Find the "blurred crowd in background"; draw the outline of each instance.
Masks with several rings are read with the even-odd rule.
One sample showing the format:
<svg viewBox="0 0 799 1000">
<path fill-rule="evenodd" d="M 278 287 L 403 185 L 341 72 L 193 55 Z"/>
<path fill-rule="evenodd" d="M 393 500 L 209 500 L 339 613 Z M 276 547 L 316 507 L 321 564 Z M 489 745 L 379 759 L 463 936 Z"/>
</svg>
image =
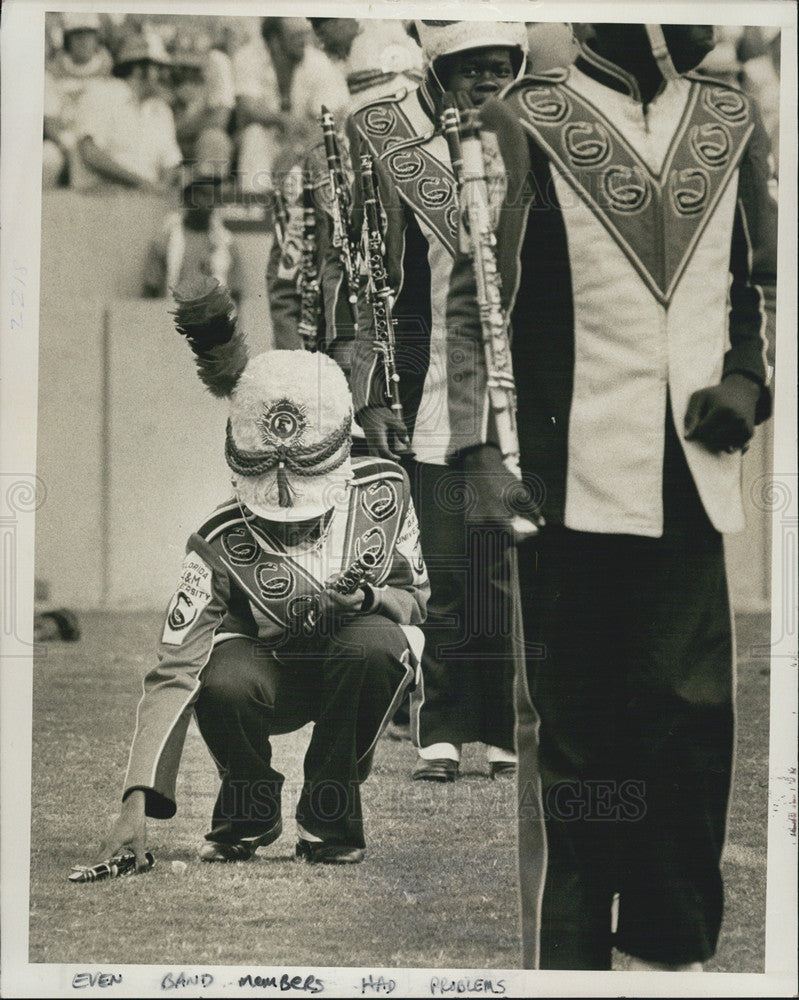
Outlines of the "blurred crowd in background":
<svg viewBox="0 0 799 1000">
<path fill-rule="evenodd" d="M 375 72 L 395 73 L 409 71 L 421 77 L 421 53 L 400 22 L 370 22 L 366 28 L 353 19 L 336 19 L 346 30 L 316 29 L 304 18 L 259 18 L 65 14 L 48 16 L 44 129 L 45 145 L 44 184 L 88 191 L 113 183 L 149 191 L 165 190 L 201 171 L 236 183 L 247 194 L 272 189 L 272 173 L 293 162 L 315 134 L 322 102 L 338 113 L 347 108 L 351 86 Z M 330 26 L 335 19 L 320 19 Z"/>
<path fill-rule="evenodd" d="M 409 22 L 380 20 L 74 13 L 47 13 L 43 178 L 44 188 L 66 188 L 96 196 L 122 189 L 172 197 L 175 210 L 156 237 L 143 285 L 143 295 L 164 296 L 176 258 L 184 259 L 197 242 L 204 257 L 214 259 L 236 293 L 236 249 L 224 218 L 213 206 L 269 198 L 311 143 L 318 141 L 321 104 L 343 120 L 363 89 L 373 98 L 381 80 L 389 89 L 416 85 L 423 77 L 422 55 Z M 777 29 L 720 26 L 716 30 L 718 42 L 701 69 L 741 87 L 756 99 L 772 143 L 776 179 L 779 136 L 779 33 Z M 586 26 L 557 23 L 529 23 L 530 65 L 537 72 L 570 63 Z"/>
<path fill-rule="evenodd" d="M 48 15 L 44 131 L 44 184 L 85 191 L 112 184 L 157 191 L 170 189 L 199 167 L 252 193 L 272 188 L 272 174 L 291 162 L 314 135 L 322 102 L 334 112 L 345 110 L 359 77 L 368 83 L 375 73 L 422 75 L 421 52 L 401 21 L 372 21 L 290 18 L 64 13 Z M 775 29 L 721 26 L 717 30 L 718 43 L 702 69 L 750 92 L 760 104 L 764 123 L 777 149 L 779 81 L 779 32 Z M 574 56 L 570 25 L 534 24 L 529 27 L 533 68 L 542 69 L 567 62 Z"/>
</svg>

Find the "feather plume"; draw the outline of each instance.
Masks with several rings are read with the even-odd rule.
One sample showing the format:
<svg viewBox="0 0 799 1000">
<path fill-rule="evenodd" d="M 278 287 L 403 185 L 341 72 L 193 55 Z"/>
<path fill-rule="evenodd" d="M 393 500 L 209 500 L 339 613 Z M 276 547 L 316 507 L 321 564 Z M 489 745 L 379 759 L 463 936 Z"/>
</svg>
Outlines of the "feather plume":
<svg viewBox="0 0 799 1000">
<path fill-rule="evenodd" d="M 228 290 L 213 278 L 203 277 L 199 281 L 184 283 L 172 291 L 177 308 L 172 313 L 177 331 L 186 338 L 194 354 L 199 377 L 211 393 L 220 397 L 229 397 L 248 361 L 248 353 L 244 339 L 237 326 L 237 310 Z"/>
</svg>

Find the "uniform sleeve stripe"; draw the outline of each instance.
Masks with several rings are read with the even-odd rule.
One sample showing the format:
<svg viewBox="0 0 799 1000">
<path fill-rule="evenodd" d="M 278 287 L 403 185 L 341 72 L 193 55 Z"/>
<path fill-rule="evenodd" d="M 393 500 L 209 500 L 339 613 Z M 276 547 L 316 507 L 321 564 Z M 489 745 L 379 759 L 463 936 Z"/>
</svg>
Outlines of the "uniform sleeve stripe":
<svg viewBox="0 0 799 1000">
<path fill-rule="evenodd" d="M 758 310 L 760 317 L 760 327 L 758 333 L 761 344 L 761 354 L 764 374 L 765 384 L 769 385 L 771 381 L 771 373 L 767 355 L 768 347 L 768 342 L 766 334 L 767 324 L 764 296 L 762 286 L 751 281 L 751 276 L 753 268 L 753 249 L 745 207 L 740 197 L 738 203 L 747 253 L 747 269 L 749 277 L 747 284 L 754 289 L 758 297 Z"/>
<path fill-rule="evenodd" d="M 388 460 L 367 457 L 362 459 L 356 459 L 352 462 L 355 483 L 361 485 L 376 478 L 403 479 L 402 470 L 397 464 Z"/>
<path fill-rule="evenodd" d="M 217 510 L 198 530 L 197 534 L 206 541 L 210 542 L 226 528 L 242 521 L 243 517 L 238 503 L 232 502 Z"/>
</svg>

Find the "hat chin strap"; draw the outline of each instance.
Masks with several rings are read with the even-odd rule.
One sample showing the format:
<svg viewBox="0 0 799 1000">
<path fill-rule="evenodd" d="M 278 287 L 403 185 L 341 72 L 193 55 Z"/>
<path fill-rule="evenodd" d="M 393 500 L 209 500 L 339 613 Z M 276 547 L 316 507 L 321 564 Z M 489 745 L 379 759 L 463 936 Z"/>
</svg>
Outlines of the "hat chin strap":
<svg viewBox="0 0 799 1000">
<path fill-rule="evenodd" d="M 679 75 L 676 70 L 667 45 L 661 24 L 646 24 L 645 27 L 653 55 L 664 79 L 668 81 L 677 79 Z"/>
</svg>

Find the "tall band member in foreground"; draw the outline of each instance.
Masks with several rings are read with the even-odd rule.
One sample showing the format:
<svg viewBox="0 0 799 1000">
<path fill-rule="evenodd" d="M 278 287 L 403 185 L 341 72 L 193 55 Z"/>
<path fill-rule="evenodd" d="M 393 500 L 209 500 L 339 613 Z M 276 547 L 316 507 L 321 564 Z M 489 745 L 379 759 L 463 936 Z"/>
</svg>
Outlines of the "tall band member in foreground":
<svg viewBox="0 0 799 1000">
<path fill-rule="evenodd" d="M 492 489 L 496 469 L 473 463 L 470 457 L 456 471 L 446 465 L 449 436 L 445 311 L 448 282 L 458 243 L 458 195 L 448 147 L 440 125 L 445 90 L 464 95 L 477 106 L 522 73 L 528 44 L 524 24 L 416 21 L 426 65 L 426 77 L 421 87 L 370 103 L 353 113 L 350 124 L 353 163 L 365 151 L 373 157 L 379 200 L 386 217 L 386 280 L 395 294 L 396 350 L 399 394 L 414 457 L 403 459 L 410 476 L 432 583 L 422 668 L 422 697 L 414 720 L 420 753 L 412 775 L 417 780 L 445 782 L 458 778 L 462 743 L 486 743 L 490 775 L 515 772 L 512 689 L 516 646 L 507 625 L 515 582 L 510 568 L 509 541 Z M 357 417 L 373 453 L 387 458 L 398 452 L 406 431 L 387 401 L 383 370 L 373 348 L 374 324 L 368 305 L 360 314 L 350 377 Z M 477 487 L 475 506 L 470 503 L 473 487 Z"/>
<path fill-rule="evenodd" d="M 234 493 L 189 539 L 180 582 L 166 614 L 156 667 L 147 675 L 125 782 L 122 811 L 102 851 L 105 858 L 128 846 L 144 861 L 145 815 L 167 819 L 176 812 L 175 781 L 186 731 L 192 712 L 221 774 L 221 786 L 200 858 L 208 862 L 243 861 L 281 836 L 281 775 L 272 765 L 269 737 L 315 723 L 304 763 L 304 783 L 297 807 L 297 856 L 312 862 L 347 864 L 361 862 L 365 853 L 360 786 L 369 773 L 375 743 L 413 676 L 422 633 L 414 626 L 424 619 L 428 585 L 407 478 L 396 463 L 374 459 L 350 460 L 351 400 L 345 376 L 325 354 L 272 350 L 247 362 L 233 325 L 233 307 L 228 295 L 211 281 L 211 289 L 179 302 L 176 322 L 193 347 L 202 379 L 218 395 L 231 395 L 225 458 L 233 474 Z"/>
<path fill-rule="evenodd" d="M 613 945 L 630 955 L 638 968 L 694 969 L 714 954 L 724 908 L 720 870 L 733 752 L 733 646 L 721 534 L 744 528 L 740 480 L 742 450 L 771 408 L 764 354 L 761 282 L 775 281 L 775 206 L 767 192 L 766 145 L 751 102 L 736 89 L 689 73 L 713 44 L 710 26 L 600 25 L 568 74 L 525 78 L 479 110 L 483 128 L 495 131 L 509 178 L 496 236 L 503 300 L 512 324 L 522 471 L 544 482 L 546 526 L 518 552 L 527 650 L 526 684 L 519 685 L 520 845 L 525 966 L 567 969 L 609 969 Z M 470 261 L 455 263 L 449 307 L 453 437 L 459 451 L 492 447 L 473 401 L 485 395 L 485 375 Z M 619 898 L 616 930 L 611 921 L 613 895 Z"/>
</svg>

